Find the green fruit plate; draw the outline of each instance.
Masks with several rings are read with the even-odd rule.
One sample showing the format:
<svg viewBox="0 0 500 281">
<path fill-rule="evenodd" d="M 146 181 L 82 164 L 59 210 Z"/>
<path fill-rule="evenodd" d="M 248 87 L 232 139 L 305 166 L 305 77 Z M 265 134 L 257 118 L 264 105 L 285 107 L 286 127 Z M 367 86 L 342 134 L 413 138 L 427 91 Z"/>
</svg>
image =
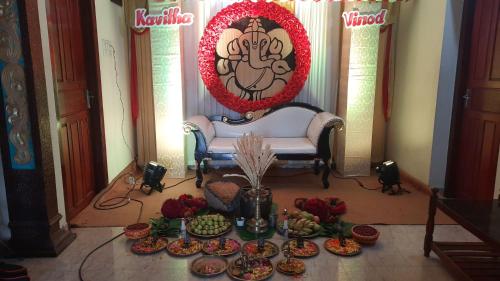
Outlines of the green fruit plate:
<svg viewBox="0 0 500 281">
<path fill-rule="evenodd" d="M 206 234 L 196 233 L 192 224 L 194 222 L 192 221 L 190 222 L 186 225 L 186 229 L 189 234 L 196 237 L 200 238 L 209 239 L 219 237 L 224 235 L 228 233 L 232 230 L 232 225 L 230 221 L 231 220 L 225 219 L 224 222 L 229 222 L 229 226 L 224 230 L 216 234 Z"/>
</svg>

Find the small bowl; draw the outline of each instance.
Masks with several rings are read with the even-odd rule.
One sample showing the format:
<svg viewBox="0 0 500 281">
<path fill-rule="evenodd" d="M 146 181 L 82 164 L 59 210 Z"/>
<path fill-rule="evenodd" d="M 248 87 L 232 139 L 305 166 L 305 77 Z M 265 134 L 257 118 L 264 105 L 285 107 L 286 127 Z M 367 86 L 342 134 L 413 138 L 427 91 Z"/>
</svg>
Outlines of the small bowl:
<svg viewBox="0 0 500 281">
<path fill-rule="evenodd" d="M 125 236 L 130 239 L 135 240 L 144 238 L 150 235 L 151 227 L 149 224 L 145 223 L 139 223 L 135 224 L 129 225 L 128 226 L 124 228 Z"/>
<path fill-rule="evenodd" d="M 371 226 L 367 225 L 356 225 L 351 228 L 352 235 L 354 240 L 359 243 L 365 245 L 374 245 L 379 237 L 380 233 L 377 229 Z"/>
</svg>

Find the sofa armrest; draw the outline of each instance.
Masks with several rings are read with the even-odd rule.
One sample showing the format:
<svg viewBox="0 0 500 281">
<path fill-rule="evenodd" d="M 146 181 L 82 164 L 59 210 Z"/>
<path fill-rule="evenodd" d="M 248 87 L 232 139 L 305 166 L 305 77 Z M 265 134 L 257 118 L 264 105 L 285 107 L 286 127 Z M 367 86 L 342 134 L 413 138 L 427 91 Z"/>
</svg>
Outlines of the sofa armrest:
<svg viewBox="0 0 500 281">
<path fill-rule="evenodd" d="M 202 133 L 204 137 L 207 144 L 209 144 L 215 136 L 215 131 L 214 127 L 212 123 L 206 116 L 198 115 L 197 116 L 193 116 L 188 119 L 189 120 L 184 121 L 184 128 L 185 132 L 190 132 L 198 130 Z"/>
<path fill-rule="evenodd" d="M 315 116 L 309 125 L 307 132 L 307 136 L 314 145 L 318 146 L 319 142 L 320 136 L 324 129 L 329 129 L 333 128 L 336 130 L 340 131 L 344 128 L 344 123 L 343 119 L 331 113 L 327 112 L 320 112 Z"/>
<path fill-rule="evenodd" d="M 215 131 L 214 127 L 212 123 L 208 118 L 204 116 L 199 115 L 197 116 L 191 116 L 188 120 L 184 121 L 183 127 L 185 132 L 188 133 L 192 132 L 194 135 L 196 140 L 195 155 L 195 159 L 200 162 L 205 156 L 209 145 L 215 136 Z"/>
</svg>

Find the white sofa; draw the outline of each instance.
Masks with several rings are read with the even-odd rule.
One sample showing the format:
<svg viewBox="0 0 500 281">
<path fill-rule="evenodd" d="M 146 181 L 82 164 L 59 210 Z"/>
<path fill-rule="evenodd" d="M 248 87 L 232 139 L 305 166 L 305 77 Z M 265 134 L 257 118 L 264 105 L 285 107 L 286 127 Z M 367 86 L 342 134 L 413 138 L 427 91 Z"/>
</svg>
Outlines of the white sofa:
<svg viewBox="0 0 500 281">
<path fill-rule="evenodd" d="M 224 116 L 214 116 L 209 119 L 205 116 L 193 116 L 183 123 L 185 130 L 194 134 L 196 140 L 195 157 L 197 168 L 197 187 L 201 187 L 203 176 L 201 170 L 201 163 L 204 162 L 204 173 L 207 171 L 207 159 L 217 160 L 226 159 L 232 159 L 237 138 L 246 133 L 252 133 L 263 136 L 265 144 L 269 144 L 271 148 L 276 154 L 277 158 L 281 160 L 315 160 L 315 171 L 319 174 L 319 160 L 324 162 L 323 184 L 325 188 L 329 188 L 328 176 L 330 172 L 330 166 L 328 162 L 331 157 L 331 142 L 330 133 L 332 129 L 342 130 L 344 122 L 341 118 L 311 105 L 302 103 L 290 103 L 270 109 L 264 116 L 254 121 L 250 113 L 241 119 L 233 120 Z"/>
</svg>

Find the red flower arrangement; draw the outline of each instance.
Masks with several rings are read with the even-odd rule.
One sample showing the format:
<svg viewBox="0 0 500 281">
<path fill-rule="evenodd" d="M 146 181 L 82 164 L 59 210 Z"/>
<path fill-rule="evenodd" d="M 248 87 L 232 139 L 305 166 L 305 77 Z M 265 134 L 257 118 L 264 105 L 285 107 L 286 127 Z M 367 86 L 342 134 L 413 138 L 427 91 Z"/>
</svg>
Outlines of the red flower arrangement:
<svg viewBox="0 0 500 281">
<path fill-rule="evenodd" d="M 206 209 L 208 206 L 207 201 L 203 198 L 199 197 L 195 198 L 191 195 L 187 194 L 183 194 L 177 199 L 168 199 L 162 204 L 161 212 L 163 216 L 170 219 L 174 218 L 191 217 L 195 215 L 199 210 Z"/>
<path fill-rule="evenodd" d="M 295 206 L 299 209 L 307 212 L 319 217 L 321 222 L 332 223 L 330 222 L 335 222 L 338 216 L 346 212 L 346 203 L 337 198 L 333 197 L 328 197 L 323 200 L 318 198 L 306 199 L 308 198 L 297 198 L 295 201 Z"/>
<path fill-rule="evenodd" d="M 198 53 L 198 63 L 201 76 L 207 88 L 217 101 L 229 108 L 240 113 L 262 109 L 289 102 L 300 92 L 306 80 L 310 70 L 311 56 L 310 43 L 306 31 L 300 21 L 291 12 L 277 4 L 272 2 L 260 1 L 257 2 L 246 1 L 235 3 L 223 9 L 214 17 L 210 21 L 205 29 L 203 37 L 201 38 Z M 228 91 L 219 78 L 215 65 L 216 53 L 216 45 L 223 31 L 226 29 L 234 22 L 245 17 L 264 17 L 274 21 L 282 28 L 286 30 L 292 42 L 295 54 L 295 68 L 292 76 L 282 91 L 271 97 L 261 100 L 253 101 L 240 99 L 237 95 Z"/>
</svg>

